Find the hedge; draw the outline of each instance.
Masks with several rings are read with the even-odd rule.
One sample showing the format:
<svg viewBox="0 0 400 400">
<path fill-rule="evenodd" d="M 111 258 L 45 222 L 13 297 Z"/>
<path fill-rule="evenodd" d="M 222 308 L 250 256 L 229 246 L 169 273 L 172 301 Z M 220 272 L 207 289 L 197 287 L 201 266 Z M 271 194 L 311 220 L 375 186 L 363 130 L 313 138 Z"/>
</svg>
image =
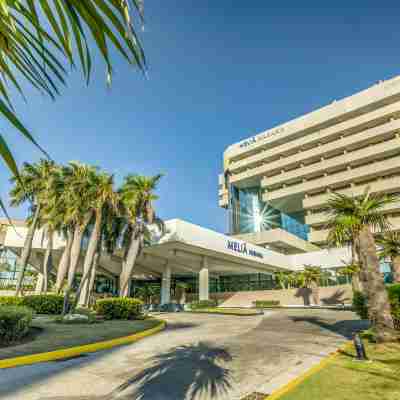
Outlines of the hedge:
<svg viewBox="0 0 400 400">
<path fill-rule="evenodd" d="M 191 303 L 190 304 L 190 308 L 193 310 L 205 308 L 210 308 L 219 306 L 217 300 L 212 300 L 212 299 L 210 300 L 205 300 L 195 301 Z"/>
<path fill-rule="evenodd" d="M 391 304 L 391 311 L 394 321 L 395 327 L 400 330 L 400 284 L 393 284 L 386 287 L 388 292 L 389 300 Z M 361 319 L 368 319 L 368 315 L 367 298 L 363 293 L 359 292 L 355 292 L 353 296 L 353 308 L 355 312 L 359 315 Z"/>
<path fill-rule="evenodd" d="M 32 309 L 35 313 L 42 314 L 50 314 L 54 315 L 62 313 L 63 305 L 63 296 L 54 294 L 45 294 L 41 295 L 30 295 L 21 297 L 11 296 L 0 296 L 0 305 L 26 306 Z"/>
<path fill-rule="evenodd" d="M 98 314 L 102 315 L 105 319 L 109 320 L 116 319 L 121 319 L 126 320 L 139 318 L 142 314 L 143 301 L 133 298 L 106 298 L 104 299 L 100 299 L 96 301 L 95 308 Z"/>
<path fill-rule="evenodd" d="M 253 303 L 256 308 L 268 308 L 279 307 L 280 305 L 280 301 L 278 300 L 257 300 L 254 302 Z"/>
<path fill-rule="evenodd" d="M 7 345 L 17 341 L 24 337 L 29 331 L 32 320 L 32 310 L 26 307 L 22 306 L 0 306 L 0 344 Z"/>
</svg>

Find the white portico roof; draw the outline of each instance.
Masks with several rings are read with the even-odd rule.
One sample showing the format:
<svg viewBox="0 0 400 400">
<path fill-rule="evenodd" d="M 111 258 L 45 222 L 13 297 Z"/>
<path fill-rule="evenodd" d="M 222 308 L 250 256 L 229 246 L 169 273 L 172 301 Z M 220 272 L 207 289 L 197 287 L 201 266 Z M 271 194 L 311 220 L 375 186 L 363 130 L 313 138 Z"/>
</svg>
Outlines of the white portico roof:
<svg viewBox="0 0 400 400">
<path fill-rule="evenodd" d="M 173 274 L 180 274 L 197 273 L 206 265 L 212 275 L 227 274 L 260 273 L 268 273 L 281 270 L 290 271 L 300 269 L 306 264 L 319 265 L 325 268 L 339 267 L 349 260 L 349 255 L 347 249 L 324 250 L 296 255 L 287 255 L 249 243 L 179 219 L 166 220 L 166 233 L 161 237 L 154 234 L 154 244 L 144 248 L 135 265 L 134 277 L 160 276 L 168 262 Z M 0 237 L 0 243 L 18 253 L 23 246 L 27 229 L 21 221 L 15 227 L 7 226 Z M 122 261 L 121 252 L 115 255 L 103 254 L 100 260 L 101 270 L 116 276 L 120 274 Z M 35 234 L 33 242 L 33 256 L 31 261 L 40 266 L 42 255 L 47 243 L 42 231 L 38 230 Z M 61 236 L 57 236 L 54 241 L 55 255 L 55 266 L 66 243 Z"/>
</svg>

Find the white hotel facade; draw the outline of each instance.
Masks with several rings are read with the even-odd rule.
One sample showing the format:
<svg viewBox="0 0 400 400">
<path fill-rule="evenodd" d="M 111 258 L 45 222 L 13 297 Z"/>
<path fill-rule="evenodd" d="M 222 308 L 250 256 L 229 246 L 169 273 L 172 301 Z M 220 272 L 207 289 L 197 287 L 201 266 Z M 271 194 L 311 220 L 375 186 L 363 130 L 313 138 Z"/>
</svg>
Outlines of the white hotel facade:
<svg viewBox="0 0 400 400">
<path fill-rule="evenodd" d="M 344 99 L 336 101 L 322 108 L 278 126 L 228 147 L 224 153 L 223 172 L 219 177 L 219 205 L 228 210 L 230 234 L 255 244 L 287 254 L 310 252 L 326 247 L 327 233 L 326 224 L 328 216 L 324 211 L 332 191 L 355 196 L 362 194 L 368 186 L 373 193 L 400 193 L 400 76 L 389 80 L 379 82 L 369 88 Z M 383 212 L 388 216 L 393 230 L 400 230 L 400 201 L 387 206 Z"/>
</svg>

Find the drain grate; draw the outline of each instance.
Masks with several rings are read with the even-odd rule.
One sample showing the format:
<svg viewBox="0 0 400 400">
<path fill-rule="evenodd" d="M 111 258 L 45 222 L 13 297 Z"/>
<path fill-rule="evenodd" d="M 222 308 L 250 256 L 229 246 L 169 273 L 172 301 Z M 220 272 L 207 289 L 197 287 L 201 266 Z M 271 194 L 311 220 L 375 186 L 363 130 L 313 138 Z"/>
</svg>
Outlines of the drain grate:
<svg viewBox="0 0 400 400">
<path fill-rule="evenodd" d="M 255 392 L 248 395 L 241 399 L 242 400 L 264 400 L 266 399 L 268 395 L 264 393 L 256 392 Z"/>
</svg>

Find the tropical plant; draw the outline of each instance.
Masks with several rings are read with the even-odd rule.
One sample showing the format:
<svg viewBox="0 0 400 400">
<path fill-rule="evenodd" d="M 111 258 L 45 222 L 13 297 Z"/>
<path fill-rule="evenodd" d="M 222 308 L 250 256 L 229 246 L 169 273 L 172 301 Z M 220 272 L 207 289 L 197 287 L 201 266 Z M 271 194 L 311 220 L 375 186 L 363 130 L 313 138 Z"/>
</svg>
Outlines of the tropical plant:
<svg viewBox="0 0 400 400">
<path fill-rule="evenodd" d="M 356 263 L 350 263 L 346 264 L 345 262 L 345 265 L 338 270 L 338 274 L 341 276 L 345 276 L 351 279 L 353 294 L 356 292 L 361 292 L 361 287 L 359 277 L 360 268 L 360 264 Z"/>
<path fill-rule="evenodd" d="M 319 289 L 319 285 L 322 275 L 321 267 L 309 265 L 305 265 L 304 270 L 299 273 L 299 282 L 302 287 L 311 289 L 311 293 L 313 300 L 314 305 L 320 305 Z"/>
<path fill-rule="evenodd" d="M 63 168 L 64 189 L 62 197 L 65 207 L 64 224 L 74 226 L 72 241 L 69 258 L 69 264 L 67 284 L 65 291 L 66 293 L 70 291 L 74 280 L 81 252 L 82 242 L 85 232 L 93 216 L 93 210 L 91 206 L 94 200 L 96 192 L 96 185 L 95 187 L 97 169 L 94 167 L 76 162 L 70 162 L 69 165 Z"/>
<path fill-rule="evenodd" d="M 162 175 L 156 175 L 152 177 L 148 177 L 136 175 L 128 175 L 124 180 L 123 184 L 120 190 L 120 194 L 127 225 L 123 237 L 123 242 L 125 246 L 120 283 L 120 296 L 125 297 L 129 295 L 130 289 L 130 282 L 135 262 L 143 246 L 146 235 L 149 235 L 149 225 L 156 223 L 163 229 L 163 224 L 161 220 L 156 217 L 153 209 L 152 202 L 158 198 L 154 193 L 158 183 Z"/>
<path fill-rule="evenodd" d="M 145 71 L 145 57 L 133 23 L 134 17 L 132 10 L 136 10 L 141 20 L 143 16 L 143 0 L 87 0 L 83 1 L 55 0 L 28 1 L 24 0 L 0 0 L 0 67 L 2 74 L 0 85 L 0 113 L 7 120 L 30 141 L 39 147 L 37 142 L 17 117 L 12 106 L 10 96 L 11 88 L 23 95 L 23 88 L 25 83 L 54 99 L 59 93 L 59 86 L 64 85 L 68 70 L 67 65 L 74 67 L 79 60 L 85 78 L 88 83 L 92 68 L 92 48 L 96 48 L 105 62 L 107 73 L 107 82 L 111 83 L 111 77 L 113 72 L 111 52 L 115 51 L 130 63 Z M 1 133 L 0 135 L 0 155 L 10 170 L 14 177 L 18 179 L 18 169 L 12 153 Z M 5 205 L 0 198 L 0 207 L 7 216 Z M 93 39 L 87 38 L 88 33 Z"/>
<path fill-rule="evenodd" d="M 85 282 L 80 294 L 78 301 L 79 306 L 87 306 L 89 299 L 89 294 L 90 276 L 89 272 L 93 266 L 93 261 L 96 253 L 99 249 L 99 244 L 105 212 L 113 212 L 117 210 L 118 200 L 118 196 L 114 189 L 113 176 L 100 172 L 102 173 L 95 173 L 90 183 L 93 185 L 90 208 L 94 216 L 94 221 L 89 239 L 88 248 L 87 246 L 83 267 L 83 274 L 88 273 L 89 277 Z"/>
<path fill-rule="evenodd" d="M 10 180 L 14 185 L 10 192 L 11 206 L 19 206 L 24 203 L 29 203 L 30 218 L 28 217 L 29 228 L 25 240 L 21 255 L 17 260 L 18 273 L 16 289 L 16 295 L 20 294 L 25 273 L 30 257 L 34 235 L 40 221 L 40 217 L 42 208 L 41 196 L 47 189 L 48 182 L 51 178 L 55 165 L 52 161 L 43 159 L 34 164 L 24 163 L 19 178 L 14 177 Z"/>
<path fill-rule="evenodd" d="M 393 279 L 395 283 L 400 283 L 400 233 L 392 231 L 393 232 L 388 232 L 381 236 L 377 237 L 376 242 L 381 248 L 380 254 L 380 258 L 385 259 L 390 258 L 392 265 Z"/>
<path fill-rule="evenodd" d="M 382 213 L 384 207 L 396 201 L 396 197 L 384 194 L 371 194 L 368 187 L 362 196 L 357 197 L 334 193 L 328 201 L 328 210 L 330 217 L 329 224 L 330 230 L 335 233 L 329 235 L 338 237 L 337 241 L 350 239 L 354 242 L 355 248 L 358 253 L 361 267 L 365 281 L 364 289 L 368 299 L 369 316 L 377 335 L 378 341 L 393 340 L 393 328 L 394 328 L 390 305 L 379 263 L 373 232 L 388 232 L 390 225 L 386 215 Z"/>
</svg>

